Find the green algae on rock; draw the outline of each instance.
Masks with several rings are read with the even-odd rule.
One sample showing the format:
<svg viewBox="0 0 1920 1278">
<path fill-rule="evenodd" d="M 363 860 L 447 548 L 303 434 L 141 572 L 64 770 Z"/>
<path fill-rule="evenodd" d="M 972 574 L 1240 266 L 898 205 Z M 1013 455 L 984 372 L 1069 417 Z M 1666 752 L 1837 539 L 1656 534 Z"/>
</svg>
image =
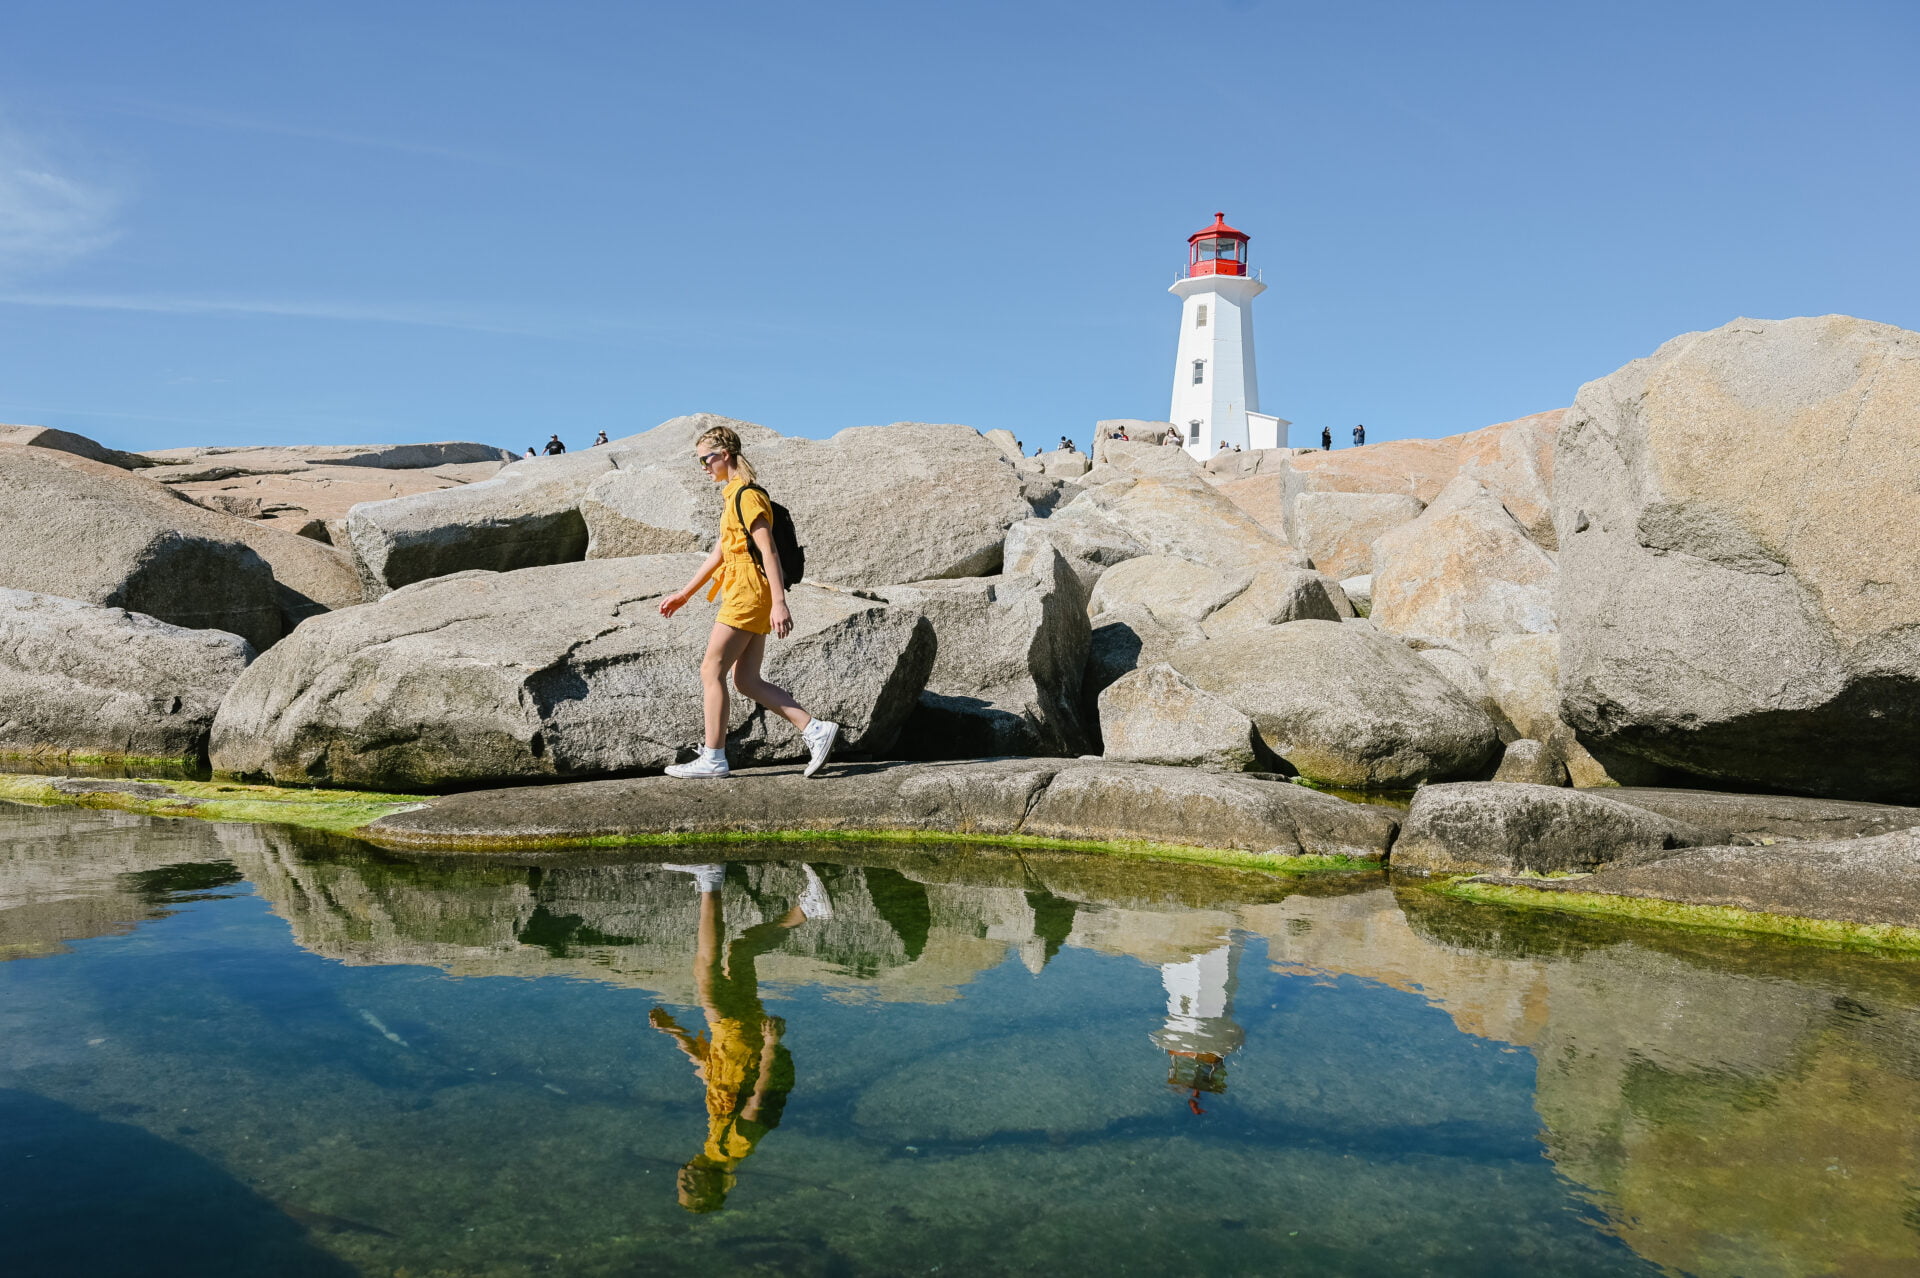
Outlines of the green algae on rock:
<svg viewBox="0 0 1920 1278">
<path fill-rule="evenodd" d="M 388 848 L 473 850 L 605 845 L 663 836 L 786 835 L 797 831 L 963 835 L 970 839 L 1016 836 L 1073 843 L 1174 845 L 1289 858 L 1305 856 L 1379 863 L 1385 856 L 1398 822 L 1387 810 L 1349 803 L 1288 783 L 1178 768 L 1065 759 L 1002 759 L 958 763 L 846 764 L 810 780 L 793 767 L 759 768 L 736 773 L 727 782 L 698 784 L 657 776 L 461 793 L 374 822 L 358 835 Z"/>
<path fill-rule="evenodd" d="M 1572 882 L 1591 882 L 1595 875 L 1570 875 L 1538 879 L 1539 886 L 1529 886 L 1519 881 L 1522 876 L 1502 876 L 1500 883 L 1468 878 L 1432 883 L 1432 889 L 1452 898 L 1480 903 L 1645 921 L 1688 929 L 1762 934 L 1797 939 L 1850 949 L 1889 950 L 1920 953 L 1920 929 L 1890 924 L 1854 923 L 1764 912 L 1719 905 L 1706 905 L 1571 889 L 1560 885 Z"/>
<path fill-rule="evenodd" d="M 381 817 L 402 811 L 423 802 L 418 796 L 383 794 L 355 791 L 291 789 L 271 786 L 156 778 L 119 781 L 21 775 L 0 775 L 0 799 L 33 804 L 104 808 L 164 817 L 187 817 L 230 822 L 268 822 L 338 833 L 351 832 Z"/>
</svg>

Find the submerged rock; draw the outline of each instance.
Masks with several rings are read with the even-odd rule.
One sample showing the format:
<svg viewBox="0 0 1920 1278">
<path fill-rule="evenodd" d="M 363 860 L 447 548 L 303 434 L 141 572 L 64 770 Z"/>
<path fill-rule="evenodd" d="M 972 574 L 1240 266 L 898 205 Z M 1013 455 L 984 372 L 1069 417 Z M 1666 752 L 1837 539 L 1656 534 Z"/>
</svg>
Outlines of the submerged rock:
<svg viewBox="0 0 1920 1278">
<path fill-rule="evenodd" d="M 838 765 L 810 780 L 788 767 L 747 770 L 719 783 L 691 783 L 656 777 L 461 793 L 436 800 L 428 807 L 384 818 L 356 832 L 384 846 L 424 848 L 555 846 L 650 833 L 902 830 L 1022 834 L 1062 839 L 1147 840 L 1289 856 L 1322 855 L 1377 860 L 1384 855 L 1397 822 L 1383 809 L 1348 802 L 1283 782 L 1137 764 L 1037 759 L 947 763 Z"/>
<path fill-rule="evenodd" d="M 219 703 L 252 658 L 252 648 L 239 636 L 217 630 L 180 628 L 141 614 L 30 592 L 0 588 L 0 751 L 72 753 L 199 762 L 205 757 L 208 735 Z"/>
<path fill-rule="evenodd" d="M 1562 714 L 1584 737 L 1697 776 L 1837 797 L 1912 802 L 1920 798 L 1920 492 L 1920 333 L 1842 316 L 1770 321 L 1741 319 L 1712 332 L 1683 335 L 1581 391 L 1560 432 L 1555 458 L 1555 521 L 1559 538 Z"/>
<path fill-rule="evenodd" d="M 1538 874 L 1588 870 L 1617 859 L 1672 848 L 1724 842 L 1731 836 L 1729 830 L 1699 826 L 1586 792 L 1535 784 L 1470 782 L 1426 786 L 1416 793 L 1391 857 L 1394 869 L 1428 874 L 1514 871 Z"/>
<path fill-rule="evenodd" d="M 287 782 L 404 790 L 659 768 L 690 752 L 701 736 L 698 670 L 716 606 L 698 597 L 672 620 L 658 616 L 658 601 L 684 584 L 701 560 L 694 555 L 564 564 L 503 574 L 472 573 L 404 588 L 375 603 L 313 619 L 246 673 L 228 696 L 213 727 L 212 762 L 217 769 Z M 934 655 L 931 629 L 916 610 L 804 585 L 790 593 L 796 624 L 790 639 L 769 641 L 765 674 L 823 717 L 842 723 L 848 752 L 880 752 L 891 746 L 924 683 Z M 737 763 L 803 757 L 797 733 L 785 722 L 735 695 L 728 743 Z"/>
</svg>

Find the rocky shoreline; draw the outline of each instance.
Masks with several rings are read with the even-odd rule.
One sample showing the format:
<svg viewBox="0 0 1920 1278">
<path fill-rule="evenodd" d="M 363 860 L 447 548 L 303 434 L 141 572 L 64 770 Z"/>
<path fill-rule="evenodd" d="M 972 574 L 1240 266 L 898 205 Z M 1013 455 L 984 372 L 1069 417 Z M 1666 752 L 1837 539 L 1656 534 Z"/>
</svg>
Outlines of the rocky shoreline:
<svg viewBox="0 0 1920 1278">
<path fill-rule="evenodd" d="M 1683 337 L 1577 391 L 1571 406 L 1448 438 L 1190 458 L 1182 449 L 1102 439 L 1094 453 L 1021 457 L 1006 433 L 910 422 L 811 440 L 700 413 L 579 453 L 523 461 L 476 443 L 120 453 L 66 432 L 14 426 L 0 435 L 0 752 L 175 759 L 252 783 L 433 796 L 345 827 L 388 846 L 470 848 L 834 831 L 1148 843 L 1274 859 L 1329 858 L 1526 896 L 1657 902 L 1874 927 L 1920 928 L 1920 593 L 1920 335 L 1844 316 L 1735 323 Z M 808 543 L 808 580 L 793 589 L 796 634 L 769 650 L 768 675 L 847 730 L 833 780 L 805 784 L 790 774 L 800 746 L 787 724 L 736 700 L 728 741 L 737 777 L 690 791 L 656 775 L 698 737 L 697 662 L 712 604 L 665 622 L 655 606 L 712 543 L 718 495 L 685 461 L 694 438 L 730 424 Z M 1404 814 L 1324 792 L 1410 796 Z M 222 800 L 175 791 L 182 815 L 210 815 Z"/>
</svg>

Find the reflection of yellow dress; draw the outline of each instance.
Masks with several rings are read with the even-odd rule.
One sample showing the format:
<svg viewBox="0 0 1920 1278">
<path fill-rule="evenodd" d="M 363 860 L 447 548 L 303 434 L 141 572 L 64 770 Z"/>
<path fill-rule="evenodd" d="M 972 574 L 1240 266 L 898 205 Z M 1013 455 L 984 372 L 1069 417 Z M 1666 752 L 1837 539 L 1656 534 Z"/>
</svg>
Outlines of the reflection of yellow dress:
<svg viewBox="0 0 1920 1278">
<path fill-rule="evenodd" d="M 709 1132 L 702 1156 L 729 1169 L 751 1153 L 762 1137 L 775 1125 L 786 1094 L 792 1085 L 791 1057 L 778 1046 L 757 1120 L 743 1116 L 742 1111 L 759 1085 L 765 1038 L 765 1017 L 747 1021 L 726 1017 L 710 1020 L 711 1038 L 704 1065 Z"/>
<path fill-rule="evenodd" d="M 758 956 L 779 943 L 787 928 L 765 923 L 750 928 L 728 947 L 727 962 L 709 967 L 703 1000 L 709 1032 L 698 1036 L 687 1034 L 656 1008 L 654 1024 L 671 1035 L 694 1063 L 704 1086 L 709 1129 L 702 1150 L 683 1170 L 683 1204 L 702 1211 L 718 1208 L 733 1184 L 733 1170 L 780 1121 L 786 1099 L 795 1084 L 792 1054 L 779 1041 L 785 1022 L 767 1013 L 759 997 L 755 964 Z M 688 1203 L 684 1178 L 689 1172 L 706 1174 L 696 1185 L 696 1207 Z"/>
<path fill-rule="evenodd" d="M 772 517 L 771 504 L 765 493 L 755 488 L 741 493 L 745 479 L 734 479 L 723 490 L 723 514 L 721 536 L 722 559 L 707 596 L 710 601 L 721 591 L 725 591 L 717 622 L 759 635 L 770 633 L 772 599 L 768 580 L 749 552 L 748 531 L 757 519 Z M 738 519 L 735 513 L 735 494 L 740 494 Z"/>
</svg>

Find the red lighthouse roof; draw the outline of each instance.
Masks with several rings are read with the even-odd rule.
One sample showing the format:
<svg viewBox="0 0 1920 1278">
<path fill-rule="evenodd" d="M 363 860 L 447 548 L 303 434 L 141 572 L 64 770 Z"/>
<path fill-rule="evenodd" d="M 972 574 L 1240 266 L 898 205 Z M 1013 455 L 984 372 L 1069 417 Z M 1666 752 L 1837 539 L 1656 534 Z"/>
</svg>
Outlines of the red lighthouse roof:
<svg viewBox="0 0 1920 1278">
<path fill-rule="evenodd" d="M 1226 224 L 1223 212 L 1217 212 L 1215 223 L 1189 236 L 1189 277 L 1212 275 L 1244 276 L 1246 272 L 1248 235 Z"/>
<path fill-rule="evenodd" d="M 1189 237 L 1190 244 L 1204 237 L 1230 237 L 1245 241 L 1251 239 L 1247 234 L 1224 223 L 1224 212 L 1216 212 L 1216 222 Z"/>
</svg>

